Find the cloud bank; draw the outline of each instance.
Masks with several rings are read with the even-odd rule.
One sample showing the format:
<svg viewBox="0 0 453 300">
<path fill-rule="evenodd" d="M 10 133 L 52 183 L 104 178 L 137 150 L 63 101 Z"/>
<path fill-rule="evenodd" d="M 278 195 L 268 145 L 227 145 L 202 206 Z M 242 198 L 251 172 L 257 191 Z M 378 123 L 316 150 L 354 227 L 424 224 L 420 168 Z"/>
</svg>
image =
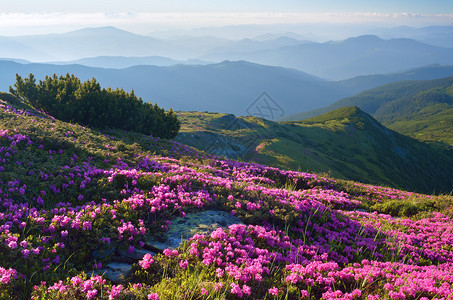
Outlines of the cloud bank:
<svg viewBox="0 0 453 300">
<path fill-rule="evenodd" d="M 363 23 L 392 26 L 406 25 L 420 27 L 430 25 L 453 25 L 453 14 L 421 14 L 399 13 L 389 14 L 373 13 L 244 13 L 126 13 L 0 13 L 0 35 L 21 35 L 47 33 L 60 33 L 85 27 L 108 26 L 113 26 L 138 33 L 147 33 L 160 30 L 189 29 L 201 27 L 247 24 L 298 24 L 302 23 L 345 24 L 358 24 Z"/>
</svg>

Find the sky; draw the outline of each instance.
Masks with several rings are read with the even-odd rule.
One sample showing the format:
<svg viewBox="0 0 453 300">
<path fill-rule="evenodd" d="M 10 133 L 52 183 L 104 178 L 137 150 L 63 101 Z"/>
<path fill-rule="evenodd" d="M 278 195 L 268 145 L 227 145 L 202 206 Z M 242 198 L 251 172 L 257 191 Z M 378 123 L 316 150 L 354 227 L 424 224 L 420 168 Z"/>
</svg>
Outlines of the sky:
<svg viewBox="0 0 453 300">
<path fill-rule="evenodd" d="M 419 27 L 430 25 L 453 25 L 453 0 L 287 0 L 131 0 L 111 0 L 107 1 L 85 0 L 70 1 L 54 0 L 0 0 L 0 35 L 17 35 L 71 31 L 84 27 L 103 26 L 112 26 L 142 34 L 158 31 L 196 28 L 201 27 L 248 24 L 269 24 L 322 23 L 359 24 L 363 23 L 387 26 L 396 26 L 405 25 Z"/>
</svg>

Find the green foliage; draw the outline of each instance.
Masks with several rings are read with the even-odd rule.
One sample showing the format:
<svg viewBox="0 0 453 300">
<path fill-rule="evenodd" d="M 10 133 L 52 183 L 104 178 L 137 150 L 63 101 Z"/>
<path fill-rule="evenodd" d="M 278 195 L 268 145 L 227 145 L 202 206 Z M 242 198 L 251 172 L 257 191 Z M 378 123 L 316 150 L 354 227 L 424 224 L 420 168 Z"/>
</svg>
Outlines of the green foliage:
<svg viewBox="0 0 453 300">
<path fill-rule="evenodd" d="M 176 143 L 161 139 L 154 139 L 138 133 L 118 130 L 102 132 L 46 117 L 42 118 L 0 111 L 0 130 L 17 130 L 33 139 L 33 146 L 23 142 L 12 145 L 4 138 L 0 138 L 0 145 L 6 145 L 16 152 L 14 160 L 3 162 L 2 180 L 6 182 L 19 178 L 27 187 L 26 195 L 14 194 L 14 201 L 34 205 L 33 197 L 43 191 L 47 192 L 46 201 L 33 218 L 25 216 L 24 229 L 19 229 L 20 223 L 11 223 L 11 232 L 20 240 L 42 248 L 32 259 L 25 259 L 19 247 L 11 249 L 6 246 L 4 236 L 0 236 L 0 259 L 6 267 L 12 267 L 25 277 L 13 278 L 7 288 L 0 285 L 0 299 L 29 299 L 31 294 L 32 299 L 87 299 L 82 284 L 75 284 L 73 275 L 79 277 L 81 283 L 87 281 L 94 268 L 92 264 L 102 262 L 103 267 L 113 260 L 114 250 L 132 245 L 139 248 L 139 239 L 129 240 L 131 234 L 125 233 L 123 238 L 118 238 L 118 227 L 125 221 L 138 228 L 143 220 L 146 225 L 146 232 L 155 237 L 163 232 L 162 225 L 177 215 L 177 211 L 170 209 L 155 216 L 149 213 L 151 208 L 145 204 L 139 209 L 132 209 L 132 204 L 120 201 L 129 195 L 121 193 L 125 186 L 134 186 L 133 179 L 119 174 L 111 180 L 94 174 L 81 188 L 83 177 L 74 176 L 75 184 L 60 194 L 53 194 L 49 188 L 50 183 L 60 189 L 66 176 L 70 176 L 71 168 L 61 167 L 80 165 L 88 162 L 106 169 L 119 170 L 117 164 L 123 162 L 132 167 L 138 165 L 146 157 L 157 160 L 166 160 L 176 166 L 193 168 L 195 172 L 216 174 L 222 170 L 223 162 L 203 156 L 187 147 L 178 149 Z M 319 226 L 347 222 L 355 211 L 339 212 L 334 204 L 324 202 L 325 208 L 314 207 L 303 216 L 289 204 L 276 201 L 276 197 L 257 189 L 249 189 L 247 182 L 237 182 L 229 186 L 196 178 L 187 179 L 193 190 L 207 190 L 216 196 L 209 206 L 229 212 L 233 211 L 245 224 L 263 224 L 283 230 L 291 237 L 308 243 L 310 238 L 326 236 L 317 230 Z M 238 283 L 232 276 L 218 276 L 214 265 L 207 266 L 200 257 L 190 256 L 189 241 L 178 248 L 179 257 L 155 255 L 153 264 L 146 270 L 135 264 L 132 276 L 125 280 L 119 299 L 146 299 L 150 293 L 157 293 L 161 299 L 239 299 L 231 293 L 231 283 Z M 290 177 L 270 168 L 256 180 L 260 186 L 283 190 L 282 198 L 288 199 L 301 190 L 324 187 L 347 192 L 352 199 L 363 202 L 360 208 L 416 219 L 420 214 L 435 211 L 448 212 L 453 203 L 452 196 L 403 196 L 395 200 L 402 192 L 379 187 L 373 188 L 354 182 L 334 181 L 318 176 L 306 177 Z M 322 121 L 318 124 L 280 124 L 261 120 L 259 124 L 248 123 L 262 134 L 282 133 L 282 140 L 296 142 L 295 137 L 299 132 L 309 144 L 330 142 L 324 150 L 329 155 L 344 148 L 351 151 L 364 142 L 363 130 L 369 135 L 367 118 L 362 119 L 365 129 L 357 131 L 356 141 L 343 133 L 355 123 L 353 115 L 345 114 L 335 120 L 335 131 Z M 303 283 L 292 285 L 283 280 L 290 273 L 278 263 L 272 263 L 266 276 L 260 281 L 250 282 L 250 287 L 265 299 L 299 299 L 301 289 L 309 290 L 311 299 L 322 298 L 319 285 L 310 286 Z M 44 232 L 39 224 L 40 215 L 58 232 L 62 230 L 57 222 L 51 221 L 54 209 L 63 209 L 61 202 L 71 202 L 73 206 L 85 204 L 77 212 L 79 223 L 90 222 L 92 230 L 77 230 L 67 227 L 67 239 L 50 232 Z M 154 186 L 162 184 L 168 177 L 179 173 L 172 171 L 161 174 L 142 173 L 135 184 L 146 196 Z M 109 293 L 117 284 L 104 279 L 93 284 L 97 294 L 94 299 L 112 299 Z M 381 240 L 385 235 L 381 232 L 370 234 L 366 232 L 369 220 L 356 217 L 363 225 L 352 237 L 357 239 L 356 248 L 361 237 Z M 365 279 L 351 279 L 333 285 L 349 292 L 368 283 Z M 356 253 L 351 253 L 353 261 L 358 262 L 375 257 L 371 250 L 360 248 Z M 253 242 L 262 249 L 284 254 L 284 250 L 257 238 Z M 333 251 L 344 251 L 344 245 L 340 240 L 326 240 L 326 245 Z M 43 270 L 44 263 L 58 248 L 59 263 L 49 264 L 49 269 Z M 385 282 L 376 280 L 366 293 L 377 292 Z M 60 280 L 68 287 L 64 290 L 48 289 L 53 285 L 58 286 Z M 274 297 L 267 291 L 276 286 L 281 293 Z M 387 220 L 388 230 L 402 226 Z M 161 158 L 158 154 L 184 158 L 176 162 L 173 158 Z M 247 209 L 248 202 L 261 205 L 255 209 Z M 167 184 L 176 187 L 184 183 L 175 180 Z M 377 248 L 386 257 L 395 253 Z M 422 257 L 419 264 L 433 264 Z M 334 147 L 335 137 L 344 142 Z M 180 265 L 183 260 L 189 261 L 186 269 Z M 108 245 L 99 238 L 108 238 L 112 241 Z M 255 294 L 242 299 L 256 299 Z M 29 162 L 28 168 L 23 168 L 23 162 Z M 230 194 L 235 201 L 226 201 Z M 47 174 L 48 178 L 42 178 L 40 172 Z M 9 95 L 12 101 L 19 101 Z M 300 228 L 299 235 L 294 228 Z"/>
<path fill-rule="evenodd" d="M 122 88 L 114 90 L 101 88 L 100 84 L 94 79 L 82 83 L 78 78 L 73 75 L 59 76 L 46 76 L 45 80 L 40 80 L 37 85 L 33 73 L 24 79 L 16 73 L 16 83 L 10 88 L 10 92 L 26 101 L 34 107 L 48 112 L 53 116 L 64 121 L 71 121 L 99 128 L 114 128 L 142 133 L 170 139 L 176 136 L 180 128 L 180 124 L 175 114 L 171 109 L 167 112 L 155 104 L 145 103 L 132 92 L 127 94 Z"/>
<path fill-rule="evenodd" d="M 349 118 L 352 122 L 356 123 L 362 121 L 366 115 L 357 107 L 344 107 L 324 114 L 319 116 L 304 120 L 301 122 L 307 124 L 322 123 L 334 120 L 340 121 Z"/>
<path fill-rule="evenodd" d="M 424 143 L 402 135 L 388 129 L 357 107 L 345 107 L 317 117 L 302 121 L 280 123 L 249 117 L 241 117 L 237 118 L 222 114 L 213 114 L 189 112 L 177 112 L 184 125 L 176 140 L 204 151 L 218 151 L 210 154 L 224 155 L 234 159 L 242 159 L 276 167 L 313 172 L 331 172 L 333 177 L 387 186 L 425 193 L 450 193 L 453 188 L 453 157 L 452 150 L 444 146 Z M 230 120 L 231 127 L 224 120 L 227 116 Z M 246 150 L 241 150 L 240 146 Z"/>
<path fill-rule="evenodd" d="M 408 217 L 416 215 L 422 212 L 433 211 L 435 208 L 436 201 L 429 199 L 425 199 L 418 201 L 414 199 L 404 200 L 406 201 L 398 200 L 393 200 L 382 203 L 377 203 L 370 208 L 377 211 L 381 213 L 389 214 L 393 216 Z"/>
<path fill-rule="evenodd" d="M 404 81 L 391 83 L 372 89 L 361 92 L 354 96 L 342 99 L 324 108 L 305 113 L 297 114 L 290 118 L 301 120 L 310 116 L 323 114 L 324 120 L 328 116 L 335 118 L 338 113 L 340 108 L 349 110 L 345 107 L 356 106 L 365 112 L 371 115 L 385 126 L 402 134 L 424 141 L 448 143 L 446 144 L 453 145 L 453 77 L 442 78 L 442 79 L 418 81 Z M 320 116 L 304 121 L 316 120 L 321 122 Z M 333 111 L 337 112 L 332 115 Z"/>
</svg>

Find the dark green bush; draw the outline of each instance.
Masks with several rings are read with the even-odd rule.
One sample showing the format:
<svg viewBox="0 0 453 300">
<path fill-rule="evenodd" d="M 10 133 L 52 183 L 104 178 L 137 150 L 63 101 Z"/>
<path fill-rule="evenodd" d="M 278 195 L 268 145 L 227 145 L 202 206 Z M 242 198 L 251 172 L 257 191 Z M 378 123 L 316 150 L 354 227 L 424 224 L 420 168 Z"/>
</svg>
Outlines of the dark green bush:
<svg viewBox="0 0 453 300">
<path fill-rule="evenodd" d="M 45 80 L 40 80 L 37 85 L 33 73 L 24 79 L 16 73 L 16 83 L 10 88 L 10 92 L 36 108 L 44 110 L 60 120 L 75 122 L 99 128 L 112 128 L 126 130 L 170 139 L 176 137 L 180 128 L 180 123 L 172 110 L 166 111 L 155 104 L 146 103 L 142 99 L 135 96 L 134 92 L 128 93 L 121 89 L 101 88 L 99 83 L 94 79 L 82 83 L 78 78 L 73 75 L 59 76 L 46 76 Z"/>
</svg>

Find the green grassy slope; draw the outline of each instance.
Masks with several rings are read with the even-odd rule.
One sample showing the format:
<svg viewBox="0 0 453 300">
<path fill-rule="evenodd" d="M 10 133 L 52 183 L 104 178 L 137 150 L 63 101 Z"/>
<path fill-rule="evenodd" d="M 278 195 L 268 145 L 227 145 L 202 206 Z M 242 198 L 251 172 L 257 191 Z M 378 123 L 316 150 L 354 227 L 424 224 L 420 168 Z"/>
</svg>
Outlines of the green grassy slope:
<svg viewBox="0 0 453 300">
<path fill-rule="evenodd" d="M 317 172 L 330 172 L 333 176 L 370 183 L 382 184 L 410 190 L 428 192 L 450 192 L 453 188 L 453 150 L 437 145 L 429 145 L 389 130 L 357 107 L 347 107 L 307 120 L 299 122 L 278 123 L 251 117 L 243 117 L 237 118 L 232 115 L 194 112 L 186 113 L 178 112 L 182 125 L 181 133 L 176 137 L 178 141 L 214 154 L 254 161 L 273 166 L 297 170 Z"/>
<path fill-rule="evenodd" d="M 337 299 L 342 296 L 352 299 L 395 298 L 417 299 L 447 297 L 453 293 L 453 273 L 452 196 L 424 195 L 317 175 L 216 158 L 175 142 L 131 132 L 94 129 L 61 121 L 42 113 L 6 94 L 0 95 L 0 299 L 100 299 L 160 299 L 164 300 L 203 299 L 247 300 L 258 299 Z M 189 113 L 180 115 L 188 121 L 185 134 L 197 136 L 195 129 L 210 128 L 206 131 L 222 143 L 226 133 L 235 133 L 254 144 L 253 134 L 269 135 L 267 140 L 273 147 L 271 134 L 278 133 L 287 150 L 298 147 L 297 135 L 311 145 L 330 140 L 339 143 L 332 151 L 355 146 L 369 135 L 377 140 L 382 133 L 397 142 L 399 137 L 356 108 L 348 108 L 305 123 L 279 124 L 252 118 L 235 119 L 233 115 Z M 177 230 L 201 232 L 175 249 L 171 248 L 180 238 L 168 234 Z M 369 139 L 372 146 L 363 150 L 372 151 L 378 147 Z M 190 222 L 211 215 L 200 224 Z M 232 218 L 212 219 L 212 215 Z M 416 151 L 409 146 L 404 151 Z"/>
<path fill-rule="evenodd" d="M 453 146 L 453 81 L 450 86 L 431 89 L 420 93 L 412 97 L 403 97 L 384 104 L 377 110 L 374 116 L 384 124 L 390 128 L 403 134 L 408 135 L 421 140 L 445 142 Z"/>
<path fill-rule="evenodd" d="M 425 141 L 443 142 L 448 144 L 453 145 L 453 77 L 443 78 L 443 79 L 424 81 L 406 81 L 389 84 L 373 89 L 362 92 L 352 97 L 348 97 L 322 109 L 306 113 L 298 114 L 288 117 L 291 120 L 301 120 L 331 111 L 342 107 L 353 106 L 358 106 L 364 111 L 370 114 L 380 122 L 389 128 L 403 134 Z"/>
</svg>

